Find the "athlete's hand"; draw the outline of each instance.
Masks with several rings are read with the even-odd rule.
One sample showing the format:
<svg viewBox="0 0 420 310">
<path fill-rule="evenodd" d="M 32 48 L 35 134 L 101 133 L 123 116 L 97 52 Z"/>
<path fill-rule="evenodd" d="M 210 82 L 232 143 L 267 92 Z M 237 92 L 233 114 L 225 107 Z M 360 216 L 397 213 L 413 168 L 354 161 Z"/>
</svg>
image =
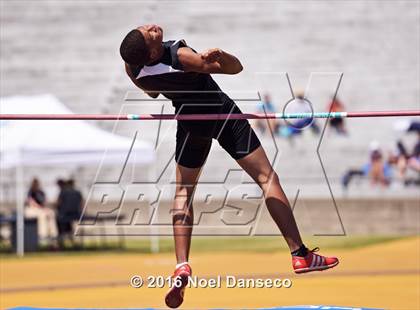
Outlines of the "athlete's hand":
<svg viewBox="0 0 420 310">
<path fill-rule="evenodd" d="M 219 60 L 219 58 L 223 55 L 223 51 L 221 49 L 217 48 L 212 48 L 201 54 L 202 59 L 207 63 L 213 63 Z"/>
</svg>

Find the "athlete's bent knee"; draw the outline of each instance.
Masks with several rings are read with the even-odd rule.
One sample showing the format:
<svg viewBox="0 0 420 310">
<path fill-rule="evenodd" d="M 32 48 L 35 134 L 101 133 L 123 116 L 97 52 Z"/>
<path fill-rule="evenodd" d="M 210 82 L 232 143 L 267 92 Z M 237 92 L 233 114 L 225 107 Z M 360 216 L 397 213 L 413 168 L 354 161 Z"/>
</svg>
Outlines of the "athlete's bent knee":
<svg viewBox="0 0 420 310">
<path fill-rule="evenodd" d="M 178 203 L 182 202 L 185 203 L 189 203 L 191 200 L 193 196 L 194 191 L 194 187 L 181 185 L 176 188 L 175 197 L 175 201 Z"/>
<path fill-rule="evenodd" d="M 270 172 L 266 173 L 262 173 L 258 174 L 256 181 L 260 186 L 268 185 L 271 184 L 275 183 L 279 183 L 279 178 L 276 172 L 272 170 Z"/>
</svg>

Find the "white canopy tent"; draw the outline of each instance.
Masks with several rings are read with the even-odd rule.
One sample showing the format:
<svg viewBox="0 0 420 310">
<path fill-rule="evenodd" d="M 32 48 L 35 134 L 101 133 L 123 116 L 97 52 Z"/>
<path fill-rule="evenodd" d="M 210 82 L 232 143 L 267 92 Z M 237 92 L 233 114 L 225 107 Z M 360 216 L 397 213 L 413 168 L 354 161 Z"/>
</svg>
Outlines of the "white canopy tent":
<svg viewBox="0 0 420 310">
<path fill-rule="evenodd" d="M 57 120 L 39 121 L 26 120 L 24 121 L 0 121 L 0 170 L 15 169 L 16 173 L 17 234 L 17 251 L 19 255 L 23 255 L 24 247 L 23 239 L 24 211 L 23 167 L 50 166 L 58 167 L 68 165 L 122 165 L 132 149 L 130 157 L 130 163 L 147 165 L 153 163 L 155 159 L 155 153 L 153 147 L 150 143 L 136 139 L 133 144 L 133 139 L 116 135 L 96 127 L 86 121 L 74 120 L 65 122 Z M 63 114 L 71 114 L 72 112 L 54 96 L 48 94 L 35 96 L 19 96 L 0 98 L 0 113 L 8 114 L 14 113 L 33 114 L 40 113 Z"/>
</svg>

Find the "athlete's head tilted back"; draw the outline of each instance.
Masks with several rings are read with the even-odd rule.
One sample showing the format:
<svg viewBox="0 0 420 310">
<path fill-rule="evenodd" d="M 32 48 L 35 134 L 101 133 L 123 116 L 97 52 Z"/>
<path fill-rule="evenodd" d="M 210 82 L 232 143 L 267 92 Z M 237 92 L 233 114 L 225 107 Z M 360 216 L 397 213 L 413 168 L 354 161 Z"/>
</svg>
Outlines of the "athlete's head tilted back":
<svg viewBox="0 0 420 310">
<path fill-rule="evenodd" d="M 120 47 L 120 52 L 121 56 L 126 63 L 135 66 L 143 66 L 157 59 L 161 56 L 162 46 L 163 31 L 160 26 L 151 24 L 152 25 L 144 25 L 130 31 L 123 40 Z"/>
</svg>

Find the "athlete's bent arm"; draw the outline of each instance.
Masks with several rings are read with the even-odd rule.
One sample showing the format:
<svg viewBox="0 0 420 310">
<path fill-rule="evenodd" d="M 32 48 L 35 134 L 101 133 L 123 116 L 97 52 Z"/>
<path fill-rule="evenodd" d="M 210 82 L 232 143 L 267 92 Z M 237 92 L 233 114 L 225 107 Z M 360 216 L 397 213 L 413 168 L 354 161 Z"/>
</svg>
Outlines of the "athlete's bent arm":
<svg viewBox="0 0 420 310">
<path fill-rule="evenodd" d="M 178 57 L 186 72 L 195 72 L 211 74 L 212 73 L 233 74 L 237 74 L 242 71 L 243 67 L 239 60 L 234 56 L 222 50 L 217 48 L 211 49 L 205 52 L 201 53 L 196 53 L 191 49 L 187 47 L 183 47 L 178 50 Z"/>
<path fill-rule="evenodd" d="M 159 93 L 157 92 L 150 92 L 143 89 L 140 85 L 136 79 L 133 75 L 128 65 L 126 63 L 125 65 L 125 69 L 127 74 L 132 81 L 137 87 L 141 89 L 148 95 L 153 98 L 157 98 L 159 95 Z"/>
</svg>

